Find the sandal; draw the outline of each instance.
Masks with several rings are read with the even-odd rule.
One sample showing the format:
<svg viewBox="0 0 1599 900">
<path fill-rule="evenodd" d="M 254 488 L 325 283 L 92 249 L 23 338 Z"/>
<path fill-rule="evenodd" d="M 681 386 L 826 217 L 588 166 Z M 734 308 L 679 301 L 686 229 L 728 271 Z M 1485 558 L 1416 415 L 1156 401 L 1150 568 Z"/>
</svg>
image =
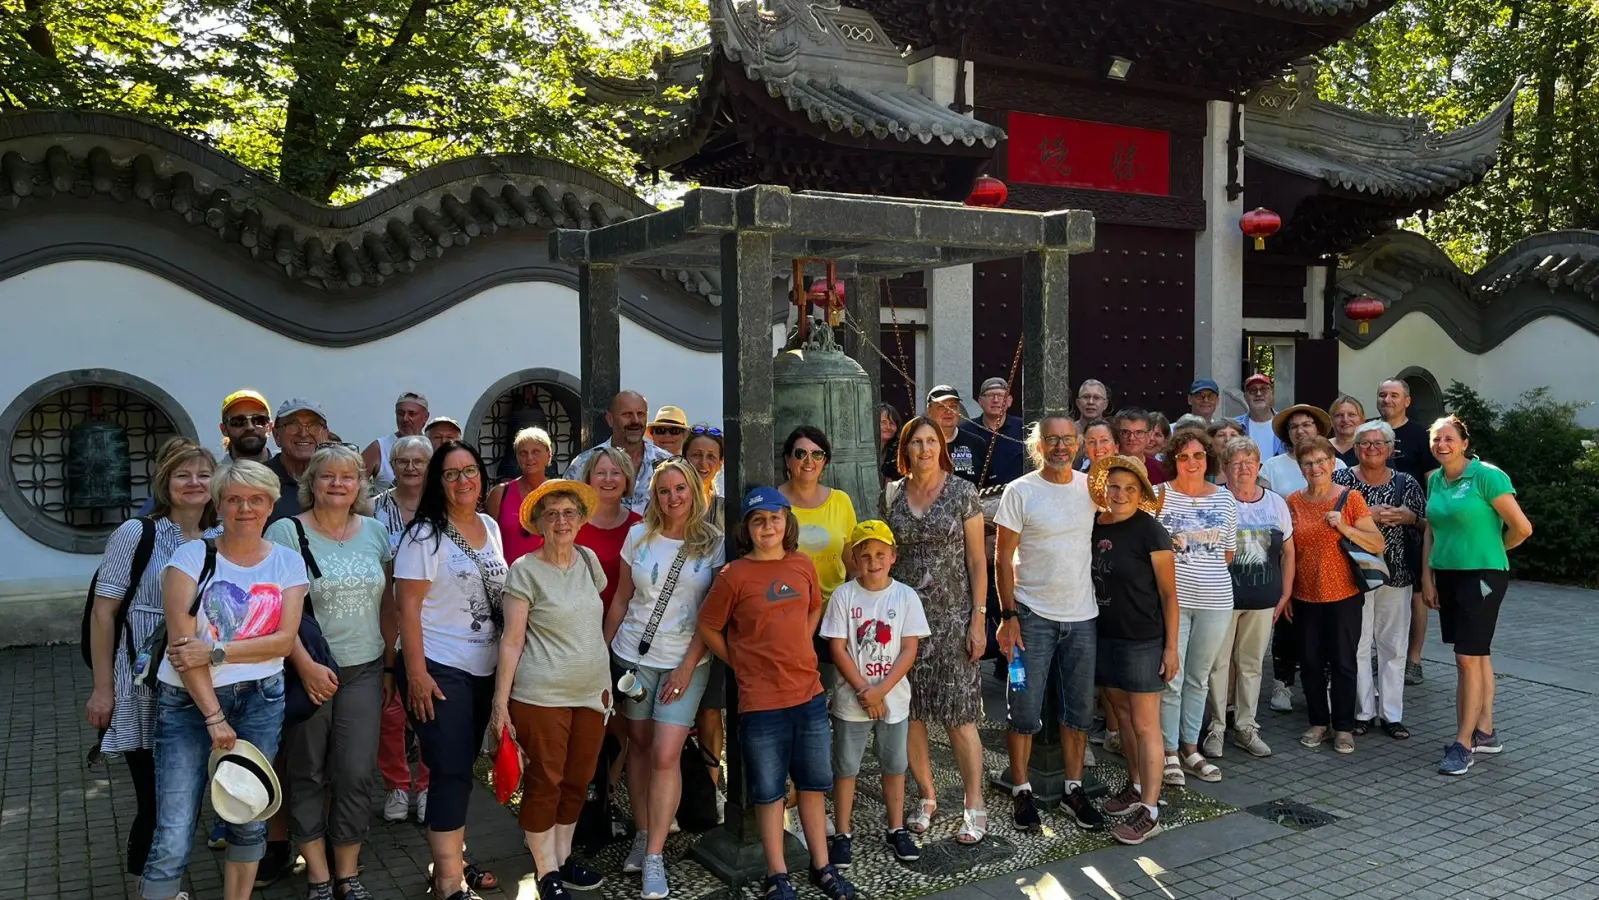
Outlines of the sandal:
<svg viewBox="0 0 1599 900">
<path fill-rule="evenodd" d="M 1190 753 L 1183 760 L 1183 769 L 1203 781 L 1210 783 L 1222 781 L 1222 771 L 1199 753 Z"/>
<path fill-rule="evenodd" d="M 346 877 L 334 880 L 333 891 L 338 900 L 374 900 L 372 895 L 359 880 L 357 876 Z"/>
<path fill-rule="evenodd" d="M 930 827 L 937 810 L 936 800 L 924 797 L 920 799 L 918 811 L 910 816 L 907 820 L 907 829 L 915 834 L 924 834 Z"/>
<path fill-rule="evenodd" d="M 1164 758 L 1163 783 L 1168 786 L 1184 786 L 1186 782 L 1183 770 L 1178 756 L 1174 754 L 1166 754 Z"/>
<path fill-rule="evenodd" d="M 481 869 L 474 864 L 467 864 L 463 871 L 463 877 L 466 884 L 475 891 L 480 890 L 492 890 L 499 887 L 499 881 L 493 873 L 485 869 Z"/>
<path fill-rule="evenodd" d="M 1357 719 L 1350 733 L 1355 736 L 1363 736 L 1368 733 L 1372 726 L 1372 721 L 1368 720 L 1361 720 Z"/>
<path fill-rule="evenodd" d="M 1299 740 L 1302 746 L 1309 748 L 1316 748 L 1328 740 L 1328 729 L 1323 726 L 1312 726 L 1303 733 Z"/>
<path fill-rule="evenodd" d="M 840 874 L 835 865 L 830 864 L 819 869 L 813 869 L 811 873 L 812 882 L 831 900 L 856 900 L 857 894 L 855 886 Z"/>
<path fill-rule="evenodd" d="M 1355 744 L 1353 736 L 1350 732 L 1336 732 L 1333 741 L 1334 749 L 1337 753 L 1346 755 L 1355 752 Z"/>
<path fill-rule="evenodd" d="M 986 837 L 988 813 L 986 809 L 968 809 L 963 812 L 963 824 L 956 837 L 957 842 L 969 846 L 979 843 Z"/>
<path fill-rule="evenodd" d="M 763 896 L 769 900 L 797 900 L 797 893 L 791 882 L 789 874 L 785 871 L 767 876 L 764 883 L 764 891 Z"/>
<path fill-rule="evenodd" d="M 1412 735 L 1402 722 L 1384 722 L 1381 726 L 1386 734 L 1392 739 L 1399 740 L 1408 740 Z"/>
</svg>

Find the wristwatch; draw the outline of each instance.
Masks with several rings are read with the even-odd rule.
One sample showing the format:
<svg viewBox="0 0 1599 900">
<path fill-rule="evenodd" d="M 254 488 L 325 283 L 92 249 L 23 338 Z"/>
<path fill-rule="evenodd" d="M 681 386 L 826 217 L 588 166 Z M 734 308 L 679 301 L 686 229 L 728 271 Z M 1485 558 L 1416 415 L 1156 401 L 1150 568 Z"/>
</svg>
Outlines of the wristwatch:
<svg viewBox="0 0 1599 900">
<path fill-rule="evenodd" d="M 1017 613 L 1015 609 L 1004 609 L 1000 611 L 999 616 L 1002 620 L 1008 620 L 1016 617 Z"/>
<path fill-rule="evenodd" d="M 226 642 L 219 642 L 213 645 L 210 656 L 210 666 L 215 667 L 224 664 L 226 652 Z"/>
</svg>

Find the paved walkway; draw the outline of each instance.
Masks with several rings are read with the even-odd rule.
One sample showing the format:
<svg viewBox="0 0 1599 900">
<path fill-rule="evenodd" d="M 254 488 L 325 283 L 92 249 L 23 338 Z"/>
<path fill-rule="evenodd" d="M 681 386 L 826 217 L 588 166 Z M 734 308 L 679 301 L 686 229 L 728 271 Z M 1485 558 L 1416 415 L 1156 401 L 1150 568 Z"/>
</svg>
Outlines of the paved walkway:
<svg viewBox="0 0 1599 900">
<path fill-rule="evenodd" d="M 1498 642 L 1498 725 L 1508 749 L 1501 757 L 1484 759 L 1463 779 L 1435 775 L 1442 744 L 1452 730 L 1454 670 L 1445 646 L 1429 643 L 1426 684 L 1407 691 L 1407 722 L 1417 737 L 1400 743 L 1374 733 L 1349 757 L 1297 747 L 1303 714 L 1263 716 L 1263 732 L 1277 755 L 1257 761 L 1228 744 L 1223 782 L 1200 789 L 1241 811 L 1161 836 L 1138 848 L 1110 848 L 945 892 L 940 900 L 1070 900 L 1074 898 L 1446 898 L 1599 898 L 1599 741 L 1599 592 L 1516 584 L 1508 597 Z M 0 651 L 0 897 L 29 900 L 133 898 L 135 881 L 121 874 L 122 841 L 132 814 L 131 786 L 119 761 L 88 768 L 83 757 L 93 736 L 81 716 L 90 681 L 74 647 Z M 513 819 L 484 792 L 474 802 L 469 828 L 471 856 L 499 874 L 506 888 L 485 897 L 534 898 L 528 860 Z M 374 824 L 362 878 L 378 898 L 422 897 L 427 856 L 423 834 L 417 826 Z M 1325 827 L 1297 832 L 1242 810 L 1282 798 L 1297 801 L 1338 817 Z M 190 870 L 197 900 L 221 898 L 221 857 L 198 844 Z M 280 900 L 305 896 L 299 879 L 288 879 L 257 897 Z"/>
</svg>

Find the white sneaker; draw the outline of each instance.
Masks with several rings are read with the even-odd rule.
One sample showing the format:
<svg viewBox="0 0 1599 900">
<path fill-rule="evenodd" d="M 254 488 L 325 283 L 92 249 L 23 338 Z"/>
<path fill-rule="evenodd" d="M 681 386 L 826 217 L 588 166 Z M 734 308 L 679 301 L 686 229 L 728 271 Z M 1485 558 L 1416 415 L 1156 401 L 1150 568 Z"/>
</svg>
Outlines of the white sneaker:
<svg viewBox="0 0 1599 900">
<path fill-rule="evenodd" d="M 635 833 L 630 850 L 623 864 L 623 873 L 633 874 L 642 872 L 647 850 L 648 835 L 647 831 L 641 830 Z"/>
<path fill-rule="evenodd" d="M 1093 768 L 1097 767 L 1097 760 L 1095 756 L 1091 745 L 1085 745 L 1083 764 L 1085 768 Z"/>
<path fill-rule="evenodd" d="M 419 823 L 423 824 L 427 824 L 428 791 L 425 789 L 417 793 L 416 804 L 416 818 Z"/>
<path fill-rule="evenodd" d="M 1201 743 L 1201 753 L 1208 758 L 1221 758 L 1224 754 L 1224 739 L 1225 733 L 1223 729 L 1212 726 L 1207 732 Z"/>
<path fill-rule="evenodd" d="M 1234 743 L 1256 757 L 1269 757 L 1272 749 L 1259 736 L 1259 728 L 1244 728 L 1236 731 Z"/>
<path fill-rule="evenodd" d="M 1270 707 L 1274 712 L 1283 713 L 1292 712 L 1293 708 L 1292 696 L 1289 687 L 1282 682 L 1273 680 L 1273 690 Z"/>
<path fill-rule="evenodd" d="M 403 789 L 396 789 L 388 792 L 383 809 L 383 817 L 386 822 L 396 823 L 405 821 L 409 817 L 410 799 L 408 792 Z"/>
</svg>

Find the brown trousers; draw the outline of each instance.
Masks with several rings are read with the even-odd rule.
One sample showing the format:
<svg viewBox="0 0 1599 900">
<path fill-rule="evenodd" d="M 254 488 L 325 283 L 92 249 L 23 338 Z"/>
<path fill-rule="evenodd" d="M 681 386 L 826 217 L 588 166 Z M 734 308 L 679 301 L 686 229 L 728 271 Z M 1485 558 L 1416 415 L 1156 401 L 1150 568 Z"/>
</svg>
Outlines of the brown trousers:
<svg viewBox="0 0 1599 900">
<path fill-rule="evenodd" d="M 512 700 L 507 709 L 525 758 L 522 782 L 523 795 L 518 820 L 523 830 L 532 833 L 541 833 L 557 826 L 577 823 L 605 736 L 604 714 L 588 708 L 555 708 L 535 706 Z"/>
</svg>

